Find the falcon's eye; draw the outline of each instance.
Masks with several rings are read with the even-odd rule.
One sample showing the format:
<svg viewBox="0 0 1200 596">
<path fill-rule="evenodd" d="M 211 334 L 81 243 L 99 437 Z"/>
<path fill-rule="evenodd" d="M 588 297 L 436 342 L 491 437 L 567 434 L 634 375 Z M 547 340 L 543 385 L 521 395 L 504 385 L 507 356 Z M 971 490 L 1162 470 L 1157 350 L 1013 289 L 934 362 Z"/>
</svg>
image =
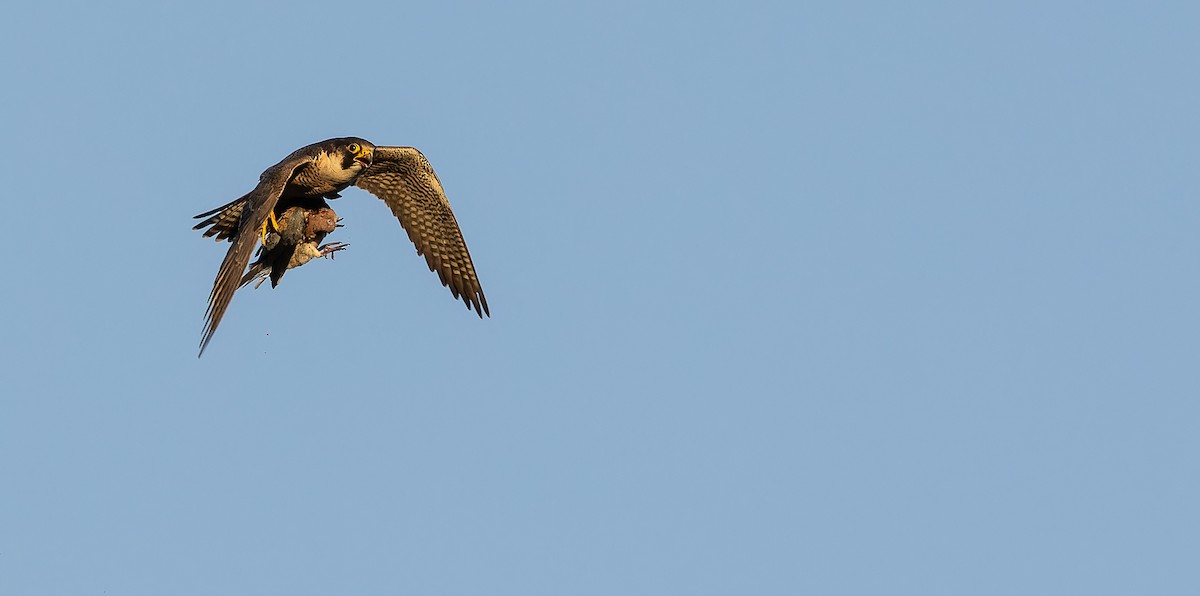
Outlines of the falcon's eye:
<svg viewBox="0 0 1200 596">
<path fill-rule="evenodd" d="M 347 148 L 351 153 L 358 154 L 361 149 L 360 145 L 356 143 L 351 143 Z"/>
</svg>

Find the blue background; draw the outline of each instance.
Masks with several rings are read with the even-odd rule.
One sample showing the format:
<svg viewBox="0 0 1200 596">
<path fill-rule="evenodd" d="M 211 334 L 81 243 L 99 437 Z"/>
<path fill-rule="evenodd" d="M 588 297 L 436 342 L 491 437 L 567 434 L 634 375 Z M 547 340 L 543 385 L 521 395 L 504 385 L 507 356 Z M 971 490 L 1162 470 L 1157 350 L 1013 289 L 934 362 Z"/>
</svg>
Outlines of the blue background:
<svg viewBox="0 0 1200 596">
<path fill-rule="evenodd" d="M 915 2 L 274 3 L 19 3 L 4 10 L 1 173 L 7 188 L 0 355 L 0 594 L 413 594 L 1198 594 L 1200 501 L 1197 137 L 1200 5 L 1190 2 Z M 333 205 L 347 225 L 329 238 L 351 243 L 348 251 L 290 272 L 277 290 L 240 291 L 203 359 L 196 358 L 206 297 L 226 247 L 200 238 L 190 217 L 246 193 L 262 170 L 299 146 L 342 134 L 422 149 L 440 174 L 466 236 L 494 316 L 480 322 L 437 283 L 382 202 L 354 188 Z"/>
</svg>

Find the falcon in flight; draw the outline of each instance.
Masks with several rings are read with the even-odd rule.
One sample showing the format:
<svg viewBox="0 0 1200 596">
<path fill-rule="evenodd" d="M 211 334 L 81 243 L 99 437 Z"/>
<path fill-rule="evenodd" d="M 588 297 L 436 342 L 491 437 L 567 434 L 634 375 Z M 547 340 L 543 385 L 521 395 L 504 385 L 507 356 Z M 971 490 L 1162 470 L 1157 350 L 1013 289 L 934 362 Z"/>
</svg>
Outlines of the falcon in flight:
<svg viewBox="0 0 1200 596">
<path fill-rule="evenodd" d="M 395 215 L 420 254 L 456 299 L 460 298 L 481 317 L 490 312 L 461 232 L 438 178 L 426 158 L 416 148 L 378 146 L 358 137 L 334 138 L 300 148 L 262 173 L 256 188 L 232 202 L 195 217 L 202 220 L 194 229 L 207 228 L 202 235 L 232 243 L 221 265 L 210 294 L 200 352 L 206 348 L 238 288 L 256 280 L 270 279 L 274 288 L 287 269 L 301 265 L 318 256 L 329 256 L 347 246 L 341 243 L 319 244 L 337 226 L 337 218 L 325 200 L 338 198 L 341 191 L 354 184 L 383 200 Z M 261 242 L 256 261 L 252 264 L 250 259 Z"/>
</svg>

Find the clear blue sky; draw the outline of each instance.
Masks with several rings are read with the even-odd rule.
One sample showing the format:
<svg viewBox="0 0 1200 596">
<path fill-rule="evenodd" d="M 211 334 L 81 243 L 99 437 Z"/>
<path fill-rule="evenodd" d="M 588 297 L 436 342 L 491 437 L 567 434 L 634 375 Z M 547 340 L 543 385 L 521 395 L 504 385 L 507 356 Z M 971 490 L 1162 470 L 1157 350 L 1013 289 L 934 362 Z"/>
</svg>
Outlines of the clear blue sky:
<svg viewBox="0 0 1200 596">
<path fill-rule="evenodd" d="M 1197 200 L 1200 5 L 1193 2 L 918 2 L 801 3 L 200 3 L 174 8 L 127 3 L 18 3 L 4 9 L 1 173 L 8 186 L 0 356 L 0 594 L 21 595 L 436 594 L 440 595 L 1193 594 L 1200 592 L 1200 366 L 1200 204 Z M 190 230 L 192 216 L 247 192 L 262 170 L 299 146 L 343 134 L 420 148 L 438 169 L 468 240 L 494 316 L 481 322 L 437 283 L 381 201 L 353 188 L 335 203 L 349 251 L 290 272 L 277 290 L 240 291 L 204 359 L 196 359 L 206 297 L 225 249 Z"/>
</svg>

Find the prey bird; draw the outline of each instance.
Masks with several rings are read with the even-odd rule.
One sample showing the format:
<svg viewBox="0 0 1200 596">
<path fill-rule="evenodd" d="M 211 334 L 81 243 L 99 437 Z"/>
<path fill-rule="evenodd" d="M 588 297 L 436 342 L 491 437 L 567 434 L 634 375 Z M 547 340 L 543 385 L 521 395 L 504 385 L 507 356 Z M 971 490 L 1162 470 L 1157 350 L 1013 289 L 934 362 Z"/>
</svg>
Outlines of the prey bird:
<svg viewBox="0 0 1200 596">
<path fill-rule="evenodd" d="M 205 327 L 200 346 L 201 356 L 211 340 L 237 289 L 252 281 L 270 279 L 274 288 L 288 269 L 345 248 L 343 243 L 319 244 L 337 225 L 337 218 L 325 200 L 338 198 L 341 191 L 354 184 L 385 201 L 417 249 L 455 298 L 463 300 L 469 310 L 473 308 L 480 318 L 490 312 L 466 245 L 440 181 L 425 157 L 417 149 L 409 147 L 376 146 L 360 137 L 333 138 L 302 147 L 262 173 L 256 187 L 247 194 L 227 204 L 196 216 L 201 222 L 192 229 L 205 229 L 203 236 L 232 243 L 220 267 L 209 296 Z M 251 258 L 261 242 L 257 260 L 251 265 Z"/>
<path fill-rule="evenodd" d="M 289 269 L 300 266 L 317 257 L 332 257 L 333 253 L 345 249 L 349 245 L 341 242 L 334 242 L 324 245 L 320 244 L 326 235 L 340 226 L 336 213 L 327 206 L 309 206 L 297 205 L 286 209 L 277 217 L 278 231 L 267 230 L 264 235 L 262 245 L 258 248 L 257 257 L 241 280 L 241 288 L 255 280 L 255 289 L 266 279 L 271 279 L 272 287 L 276 287 L 283 274 Z"/>
</svg>

